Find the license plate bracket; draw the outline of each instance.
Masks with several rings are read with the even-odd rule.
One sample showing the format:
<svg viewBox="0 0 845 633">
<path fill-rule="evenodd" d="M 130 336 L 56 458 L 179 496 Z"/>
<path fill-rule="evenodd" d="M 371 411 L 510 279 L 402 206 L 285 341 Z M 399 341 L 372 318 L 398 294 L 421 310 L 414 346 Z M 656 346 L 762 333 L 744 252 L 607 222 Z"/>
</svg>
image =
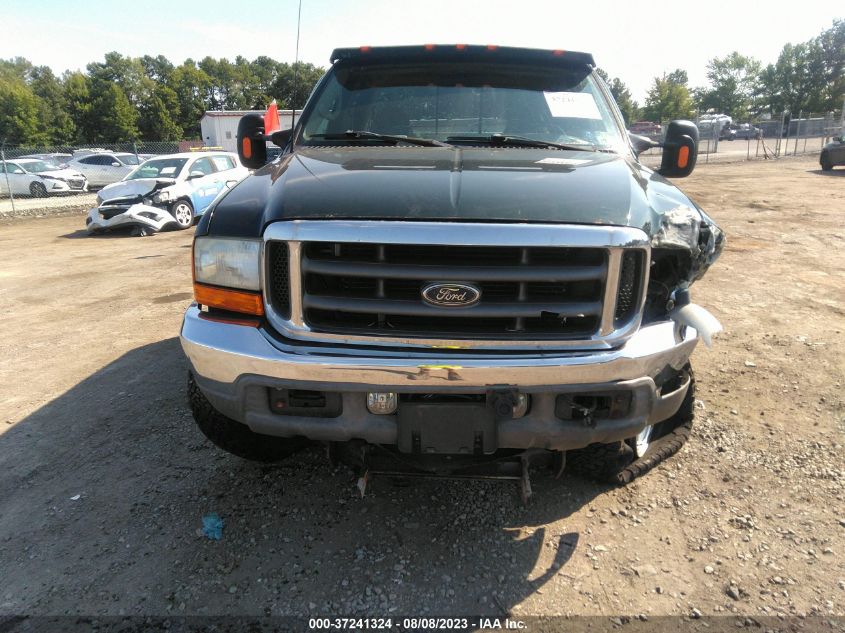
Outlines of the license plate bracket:
<svg viewBox="0 0 845 633">
<path fill-rule="evenodd" d="M 490 454 L 497 450 L 497 425 L 492 409 L 481 403 L 401 403 L 398 410 L 398 447 L 401 452 L 419 454 Z"/>
</svg>

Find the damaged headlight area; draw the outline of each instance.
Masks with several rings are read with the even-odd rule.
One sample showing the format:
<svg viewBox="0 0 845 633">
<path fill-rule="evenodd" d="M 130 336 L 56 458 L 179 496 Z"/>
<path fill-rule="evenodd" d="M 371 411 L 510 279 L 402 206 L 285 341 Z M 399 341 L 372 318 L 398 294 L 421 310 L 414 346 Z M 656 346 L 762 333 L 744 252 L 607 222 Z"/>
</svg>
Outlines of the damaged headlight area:
<svg viewBox="0 0 845 633">
<path fill-rule="evenodd" d="M 166 190 L 162 190 L 154 194 L 151 198 L 151 202 L 157 205 L 170 203 L 173 199 L 172 196 L 172 192 Z"/>
<path fill-rule="evenodd" d="M 724 234 L 711 218 L 698 209 L 687 206 L 678 206 L 663 214 L 660 227 L 651 240 L 652 256 L 643 323 L 669 319 L 671 313 L 680 303 L 688 302 L 688 287 L 702 277 L 720 255 L 726 242 Z"/>
</svg>

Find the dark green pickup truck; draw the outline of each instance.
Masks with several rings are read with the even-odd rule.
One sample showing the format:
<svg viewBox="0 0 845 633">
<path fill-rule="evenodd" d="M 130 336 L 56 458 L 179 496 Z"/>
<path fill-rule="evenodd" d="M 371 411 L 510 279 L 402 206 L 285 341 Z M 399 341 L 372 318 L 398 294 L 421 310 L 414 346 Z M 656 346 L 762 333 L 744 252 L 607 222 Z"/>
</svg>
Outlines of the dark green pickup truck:
<svg viewBox="0 0 845 633">
<path fill-rule="evenodd" d="M 666 129 L 661 168 L 654 172 L 639 162 L 638 154 L 655 143 L 629 133 L 589 54 L 486 46 L 424 46 L 335 50 L 330 69 L 315 88 L 294 130 L 264 130 L 261 116 L 245 116 L 238 131 L 241 163 L 257 170 L 217 200 L 198 225 L 194 247 L 195 302 L 185 314 L 181 340 L 191 365 L 189 389 L 196 422 L 209 438 L 224 449 L 248 459 L 278 460 L 307 444 L 324 443 L 332 457 L 354 464 L 365 483 L 368 473 L 496 474 L 520 479 L 527 495 L 529 465 L 548 465 L 560 474 L 566 465 L 618 483 L 628 481 L 681 446 L 692 420 L 694 381 L 689 359 L 699 337 L 709 343 L 719 322 L 690 300 L 689 288 L 720 255 L 725 237 L 710 217 L 666 178 L 687 176 L 695 166 L 698 134 L 694 124 L 675 120 Z M 280 157 L 265 165 L 268 139 L 283 148 Z"/>
</svg>

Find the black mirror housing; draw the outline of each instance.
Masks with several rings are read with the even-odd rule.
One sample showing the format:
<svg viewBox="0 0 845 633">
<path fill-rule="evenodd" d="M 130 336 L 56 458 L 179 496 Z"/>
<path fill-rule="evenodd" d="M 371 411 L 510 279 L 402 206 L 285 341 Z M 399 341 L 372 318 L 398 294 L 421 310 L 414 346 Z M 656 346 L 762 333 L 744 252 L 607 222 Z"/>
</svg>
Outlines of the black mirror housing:
<svg viewBox="0 0 845 633">
<path fill-rule="evenodd" d="M 246 114 L 239 120 L 237 135 L 237 151 L 240 162 L 245 167 L 252 169 L 257 169 L 264 166 L 267 161 L 267 154 L 263 116 L 259 114 Z"/>
<path fill-rule="evenodd" d="M 664 177 L 682 178 L 691 175 L 696 163 L 699 135 L 697 126 L 692 121 L 682 120 L 676 120 L 669 123 L 663 145 L 663 151 L 661 167 L 658 171 Z"/>
</svg>

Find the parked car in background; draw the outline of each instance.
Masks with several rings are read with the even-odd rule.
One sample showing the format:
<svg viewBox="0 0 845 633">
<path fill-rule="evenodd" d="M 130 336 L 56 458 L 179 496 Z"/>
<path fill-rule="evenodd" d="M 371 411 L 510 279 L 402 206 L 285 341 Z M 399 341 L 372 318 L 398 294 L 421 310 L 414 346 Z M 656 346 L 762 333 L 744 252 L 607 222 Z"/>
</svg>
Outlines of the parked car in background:
<svg viewBox="0 0 845 633">
<path fill-rule="evenodd" d="M 136 154 L 123 152 L 116 152 L 96 151 L 83 155 L 76 153 L 68 165 L 84 174 L 88 180 L 89 186 L 93 188 L 97 188 L 120 181 L 142 162 Z"/>
<path fill-rule="evenodd" d="M 741 124 L 735 128 L 735 138 L 746 140 L 759 138 L 761 135 L 761 130 L 758 128 L 750 124 Z"/>
<path fill-rule="evenodd" d="M 638 121 L 630 125 L 629 131 L 635 134 L 652 137 L 653 136 L 658 136 L 662 135 L 662 125 L 648 121 Z"/>
<path fill-rule="evenodd" d="M 21 158 L 0 163 L 0 192 L 8 194 L 10 189 L 14 195 L 27 195 L 35 197 L 44 197 L 50 195 L 87 191 L 88 183 L 84 175 L 75 170 L 68 168 L 63 169 L 51 163 L 39 159 Z"/>
<path fill-rule="evenodd" d="M 43 153 L 39 154 L 29 154 L 18 158 L 29 158 L 42 160 L 59 168 L 66 168 L 69 162 L 73 158 L 72 154 L 66 153 Z"/>
<path fill-rule="evenodd" d="M 845 165 L 845 132 L 824 146 L 820 155 L 820 166 L 825 171 L 831 170 L 834 166 L 841 165 Z"/>
<path fill-rule="evenodd" d="M 97 207 L 90 210 L 86 223 L 88 232 L 93 233 L 119 228 L 133 227 L 138 235 L 144 235 L 166 229 L 188 229 L 195 219 L 203 214 L 217 195 L 246 176 L 250 172 L 239 164 L 237 154 L 222 152 L 197 152 L 168 155 L 148 160 L 137 167 L 120 182 L 105 186 L 97 196 Z"/>
<path fill-rule="evenodd" d="M 721 129 L 719 135 L 719 140 L 723 140 L 732 141 L 737 138 L 736 130 L 729 124 L 725 124 Z"/>
</svg>

